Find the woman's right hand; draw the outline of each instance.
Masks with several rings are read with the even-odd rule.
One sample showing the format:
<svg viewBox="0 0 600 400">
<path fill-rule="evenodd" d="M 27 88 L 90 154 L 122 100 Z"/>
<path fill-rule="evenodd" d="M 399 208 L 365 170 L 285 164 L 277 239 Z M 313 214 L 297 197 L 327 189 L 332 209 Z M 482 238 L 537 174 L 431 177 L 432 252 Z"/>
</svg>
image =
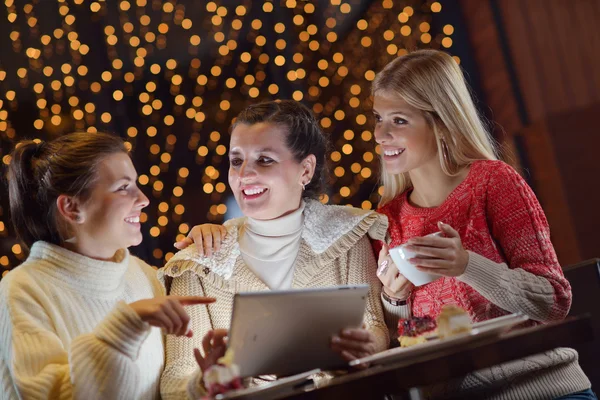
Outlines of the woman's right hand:
<svg viewBox="0 0 600 400">
<path fill-rule="evenodd" d="M 224 356 L 227 348 L 228 331 L 225 329 L 215 329 L 207 332 L 202 341 L 202 343 L 204 354 L 204 358 L 198 348 L 194 348 L 194 355 L 197 362 L 203 373 L 207 371 L 211 366 L 216 364 L 219 359 Z"/>
<path fill-rule="evenodd" d="M 190 318 L 183 306 L 189 305 L 206 304 L 212 303 L 216 300 L 213 298 L 197 296 L 161 296 L 153 298 L 141 300 L 128 304 L 139 316 L 143 321 L 148 323 L 153 326 L 161 328 L 165 334 L 173 334 L 177 336 L 181 336 L 192 337 L 193 333 L 188 327 Z"/>
<path fill-rule="evenodd" d="M 388 245 L 384 243 L 382 248 L 379 254 L 377 275 L 383 285 L 383 289 L 388 296 L 400 300 L 405 300 L 409 297 L 414 285 L 406 278 L 401 274 L 389 254 L 389 250 Z"/>
</svg>

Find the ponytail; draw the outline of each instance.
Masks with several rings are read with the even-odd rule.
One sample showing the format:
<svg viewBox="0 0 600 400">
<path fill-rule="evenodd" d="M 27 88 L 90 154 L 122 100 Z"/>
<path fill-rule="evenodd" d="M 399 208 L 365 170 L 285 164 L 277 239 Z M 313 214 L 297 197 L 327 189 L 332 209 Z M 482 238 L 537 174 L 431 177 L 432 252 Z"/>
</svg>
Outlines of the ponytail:
<svg viewBox="0 0 600 400">
<path fill-rule="evenodd" d="M 38 144 L 32 141 L 20 142 L 13 153 L 9 169 L 9 195 L 11 219 L 19 240 L 28 248 L 37 240 L 42 240 L 56 244 L 60 243 L 60 235 L 58 231 L 54 213 L 55 207 L 50 206 L 46 188 L 43 183 L 43 172 L 46 156 L 44 152 L 48 146 L 43 142 Z"/>
</svg>

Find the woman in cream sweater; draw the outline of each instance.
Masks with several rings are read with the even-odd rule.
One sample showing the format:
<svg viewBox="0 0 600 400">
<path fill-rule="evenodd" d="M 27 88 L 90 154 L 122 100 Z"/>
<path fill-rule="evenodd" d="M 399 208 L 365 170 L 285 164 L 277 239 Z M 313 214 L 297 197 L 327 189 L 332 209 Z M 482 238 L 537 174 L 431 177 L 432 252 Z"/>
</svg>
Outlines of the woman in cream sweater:
<svg viewBox="0 0 600 400">
<path fill-rule="evenodd" d="M 380 284 L 376 275 L 376 262 L 368 238 L 384 239 L 388 221 L 376 213 L 347 207 L 323 205 L 316 199 L 323 191 L 326 178 L 325 169 L 326 140 L 311 112 L 293 100 L 252 105 L 240 113 L 232 130 L 229 155 L 229 185 L 245 217 L 228 221 L 225 225 L 227 233 L 219 249 L 209 258 L 199 254 L 196 246 L 191 246 L 175 255 L 159 273 L 167 282 L 171 294 L 217 297 L 217 303 L 205 307 L 190 307 L 193 330 L 201 337 L 205 332 L 217 329 L 229 329 L 234 294 L 241 291 L 319 287 L 346 284 L 367 283 L 371 285 L 365 320 L 366 329 L 351 329 L 332 338 L 332 348 L 348 361 L 386 349 L 389 341 L 380 303 Z M 167 341 L 167 360 L 161 383 L 162 398 L 177 398 L 185 395 L 186 387 L 190 397 L 199 397 L 203 391 L 198 363 L 202 364 L 202 355 L 193 353 L 195 348 L 204 348 L 206 357 L 214 350 L 207 342 L 169 337 Z"/>
<path fill-rule="evenodd" d="M 11 218 L 18 236 L 29 254 L 25 262 L 9 273 L 0 283 L 0 399 L 152 399 L 159 398 L 159 380 L 164 364 L 163 339 L 160 328 L 166 333 L 191 337 L 188 327 L 189 317 L 181 305 L 208 303 L 212 300 L 206 298 L 165 296 L 152 268 L 128 252 L 127 247 L 141 243 L 139 215 L 149 201 L 136 185 L 136 172 L 122 140 L 107 134 L 73 133 L 47 143 L 23 142 L 16 146 L 9 169 L 9 187 Z"/>
</svg>

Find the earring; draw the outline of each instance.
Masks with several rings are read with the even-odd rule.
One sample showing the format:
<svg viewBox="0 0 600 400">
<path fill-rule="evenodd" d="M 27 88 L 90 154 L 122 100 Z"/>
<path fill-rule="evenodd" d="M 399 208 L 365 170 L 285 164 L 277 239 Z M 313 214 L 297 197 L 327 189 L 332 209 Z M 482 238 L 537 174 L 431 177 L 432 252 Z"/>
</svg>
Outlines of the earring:
<svg viewBox="0 0 600 400">
<path fill-rule="evenodd" d="M 307 185 L 310 184 L 310 181 L 307 182 L 302 184 L 302 190 L 305 191 Z"/>
</svg>

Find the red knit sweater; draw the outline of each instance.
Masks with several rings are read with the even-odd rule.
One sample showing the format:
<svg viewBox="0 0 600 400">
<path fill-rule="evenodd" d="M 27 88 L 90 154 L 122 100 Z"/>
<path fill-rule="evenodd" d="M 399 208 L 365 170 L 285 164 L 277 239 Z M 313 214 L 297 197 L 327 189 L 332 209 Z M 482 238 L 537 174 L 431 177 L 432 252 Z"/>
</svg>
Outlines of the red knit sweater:
<svg viewBox="0 0 600 400">
<path fill-rule="evenodd" d="M 515 170 L 502 161 L 474 161 L 466 178 L 438 208 L 417 208 L 407 202 L 408 190 L 377 210 L 389 218 L 390 248 L 404 243 L 413 237 L 422 236 L 438 231 L 437 222 L 443 221 L 458 231 L 465 249 L 469 250 L 497 263 L 506 263 L 510 269 L 521 269 L 549 281 L 554 290 L 554 300 L 550 310 L 548 320 L 563 319 L 569 311 L 571 300 L 570 286 L 563 274 L 550 239 L 549 227 L 543 211 L 532 190 Z M 412 315 L 417 316 L 438 316 L 444 304 L 454 304 L 466 309 L 474 322 L 497 317 L 509 313 L 468 285 L 455 278 L 443 278 L 414 289 L 412 293 Z M 376 244 L 377 251 L 381 244 Z"/>
</svg>

